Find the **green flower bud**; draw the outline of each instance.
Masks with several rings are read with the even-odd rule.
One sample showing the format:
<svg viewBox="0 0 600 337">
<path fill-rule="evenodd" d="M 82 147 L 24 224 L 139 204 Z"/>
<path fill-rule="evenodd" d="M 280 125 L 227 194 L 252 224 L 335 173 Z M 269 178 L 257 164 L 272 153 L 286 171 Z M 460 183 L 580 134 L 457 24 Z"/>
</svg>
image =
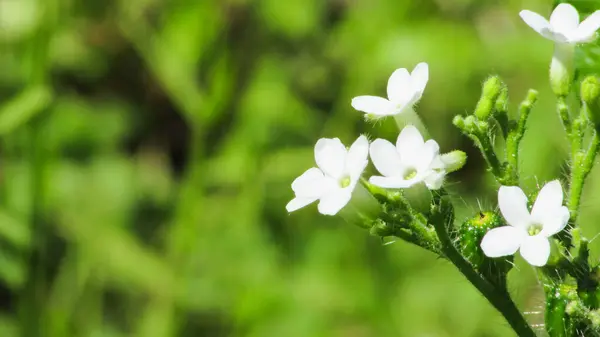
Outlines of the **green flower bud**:
<svg viewBox="0 0 600 337">
<path fill-rule="evenodd" d="M 481 120 L 485 120 L 490 117 L 492 111 L 495 105 L 497 99 L 500 94 L 502 89 L 504 85 L 498 76 L 492 76 L 485 81 L 482 88 L 482 95 L 475 109 L 475 116 Z"/>
<path fill-rule="evenodd" d="M 595 124 L 597 128 L 600 126 L 600 82 L 596 76 L 587 76 L 583 81 L 581 85 L 581 98 L 584 103 L 587 110 L 589 119 Z"/>
<path fill-rule="evenodd" d="M 464 116 L 456 115 L 453 119 L 452 123 L 458 128 L 462 130 L 466 129 L 465 128 L 465 121 L 463 117 Z"/>
<path fill-rule="evenodd" d="M 555 45 L 555 49 L 551 63 L 550 70 L 550 81 L 551 87 L 555 95 L 565 97 L 569 94 L 573 77 L 573 62 L 575 50 L 575 46 L 571 44 L 565 44 L 557 43 Z"/>
<path fill-rule="evenodd" d="M 440 158 L 443 163 L 445 167 L 446 172 L 452 172 L 456 171 L 460 169 L 466 164 L 467 156 L 465 152 L 459 150 L 455 150 L 448 153 L 441 155 Z"/>
</svg>

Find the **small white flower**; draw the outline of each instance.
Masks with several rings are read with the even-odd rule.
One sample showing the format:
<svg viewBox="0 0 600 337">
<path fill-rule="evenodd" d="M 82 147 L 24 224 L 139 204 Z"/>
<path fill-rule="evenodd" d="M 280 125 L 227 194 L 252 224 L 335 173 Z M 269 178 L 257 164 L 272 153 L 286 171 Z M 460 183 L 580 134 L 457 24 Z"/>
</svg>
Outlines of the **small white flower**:
<svg viewBox="0 0 600 337">
<path fill-rule="evenodd" d="M 596 11 L 581 23 L 579 21 L 579 15 L 577 11 L 571 4 L 561 3 L 555 8 L 550 17 L 549 21 L 537 13 L 527 10 L 520 11 L 520 15 L 524 22 L 541 35 L 546 38 L 558 43 L 565 43 L 572 44 L 589 42 L 595 38 L 595 33 L 600 27 L 600 11 Z"/>
<path fill-rule="evenodd" d="M 427 63 L 419 63 L 410 74 L 407 69 L 403 68 L 395 70 L 388 80 L 387 91 L 388 99 L 375 96 L 359 96 L 352 99 L 351 106 L 357 110 L 364 112 L 373 117 L 381 117 L 399 114 L 412 108 L 420 99 L 428 81 L 429 72 Z"/>
<path fill-rule="evenodd" d="M 311 203 L 319 200 L 318 211 L 325 215 L 335 215 L 350 201 L 352 193 L 361 175 L 368 163 L 368 150 L 369 142 L 365 136 L 360 136 L 348 150 L 338 138 L 320 138 L 315 145 L 315 160 L 318 168 L 310 168 L 295 180 L 291 185 L 296 197 L 286 205 L 287 212 L 291 212 L 306 206 Z"/>
<path fill-rule="evenodd" d="M 408 125 L 404 128 L 399 135 L 395 146 L 387 140 L 377 139 L 370 145 L 370 155 L 374 165 L 383 176 L 374 176 L 370 178 L 370 182 L 375 185 L 385 188 L 407 188 L 419 183 L 424 182 L 429 189 L 438 189 L 441 187 L 445 174 L 443 162 L 439 159 L 439 145 L 433 140 L 429 140 L 425 142 L 422 136 L 416 127 Z"/>
<path fill-rule="evenodd" d="M 524 259 L 533 266 L 544 266 L 547 262 L 550 255 L 550 244 L 549 237 L 561 231 L 566 225 L 569 219 L 569 211 L 563 204 L 563 192 L 559 181 L 555 180 L 546 184 L 540 191 L 530 213 L 527 206 L 528 199 L 518 186 L 501 186 L 498 193 L 498 201 L 500 210 L 509 226 L 495 228 L 486 233 L 481 243 L 482 251 L 489 257 L 500 257 L 514 254 L 519 249 Z"/>
</svg>

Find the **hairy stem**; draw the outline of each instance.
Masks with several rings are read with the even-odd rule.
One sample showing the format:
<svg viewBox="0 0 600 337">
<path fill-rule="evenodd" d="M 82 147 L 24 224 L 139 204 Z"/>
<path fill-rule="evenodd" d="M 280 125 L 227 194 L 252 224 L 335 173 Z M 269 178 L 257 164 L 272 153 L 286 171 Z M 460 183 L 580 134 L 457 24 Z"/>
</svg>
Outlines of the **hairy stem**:
<svg viewBox="0 0 600 337">
<path fill-rule="evenodd" d="M 576 221 L 578 214 L 581 196 L 585 180 L 593 167 L 595 159 L 599 149 L 600 143 L 600 137 L 595 129 L 594 129 L 590 144 L 586 152 L 577 151 L 574 155 L 573 160 L 573 167 L 570 187 L 568 205 L 571 216 L 571 224 Z"/>
<path fill-rule="evenodd" d="M 526 127 L 526 123 L 534 104 L 537 100 L 537 91 L 533 90 L 529 90 L 526 99 L 519 105 L 519 114 L 517 123 L 513 125 L 506 139 L 506 159 L 508 166 L 507 170 L 508 170 L 507 174 L 510 178 L 512 185 L 518 185 L 518 163 L 519 147 L 525 132 Z"/>
<path fill-rule="evenodd" d="M 569 111 L 565 96 L 558 96 L 557 99 L 557 110 L 562 123 L 565 130 L 568 136 L 570 137 L 571 133 L 571 123 Z"/>
</svg>

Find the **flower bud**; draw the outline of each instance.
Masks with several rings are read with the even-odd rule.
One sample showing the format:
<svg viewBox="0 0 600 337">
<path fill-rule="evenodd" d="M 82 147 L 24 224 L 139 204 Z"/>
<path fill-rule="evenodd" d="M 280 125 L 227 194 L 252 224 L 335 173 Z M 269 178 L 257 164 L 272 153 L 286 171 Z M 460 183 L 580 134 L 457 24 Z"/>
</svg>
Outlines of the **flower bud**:
<svg viewBox="0 0 600 337">
<path fill-rule="evenodd" d="M 465 165 L 467 157 L 466 153 L 459 150 L 455 150 L 448 153 L 441 155 L 440 158 L 445 168 L 446 172 L 450 173 L 456 171 L 460 169 Z"/>
<path fill-rule="evenodd" d="M 556 43 L 555 48 L 550 68 L 550 81 L 551 87 L 555 95 L 565 97 L 569 94 L 573 77 L 573 63 L 575 48 L 575 46 L 571 44 L 564 44 Z"/>
<path fill-rule="evenodd" d="M 482 94 L 480 99 L 475 109 L 475 115 L 478 119 L 485 120 L 490 117 L 492 111 L 495 105 L 497 99 L 500 94 L 503 87 L 503 83 L 498 76 L 492 76 L 485 81 L 482 88 Z"/>
<path fill-rule="evenodd" d="M 596 125 L 596 127 L 600 126 L 600 82 L 596 76 L 587 76 L 583 81 L 581 85 L 581 98 L 585 105 L 587 109 L 589 119 Z"/>
</svg>

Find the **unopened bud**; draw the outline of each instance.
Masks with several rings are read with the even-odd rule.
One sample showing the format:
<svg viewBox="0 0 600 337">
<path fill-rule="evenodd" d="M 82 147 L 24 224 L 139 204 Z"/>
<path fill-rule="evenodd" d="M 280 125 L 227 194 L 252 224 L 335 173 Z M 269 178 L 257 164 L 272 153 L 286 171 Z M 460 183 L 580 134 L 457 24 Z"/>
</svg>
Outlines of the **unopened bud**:
<svg viewBox="0 0 600 337">
<path fill-rule="evenodd" d="M 475 109 L 475 115 L 478 119 L 485 120 L 490 116 L 495 105 L 497 99 L 500 94 L 503 87 L 503 83 L 498 76 L 492 76 L 485 81 L 482 88 L 482 95 Z"/>
<path fill-rule="evenodd" d="M 555 95 L 565 97 L 569 94 L 573 77 L 573 68 L 574 50 L 575 46 L 570 44 L 564 44 L 556 43 L 555 48 L 550 68 L 550 81 L 551 87 Z"/>
<path fill-rule="evenodd" d="M 467 156 L 465 152 L 459 150 L 455 150 L 448 153 L 441 155 L 440 158 L 444 166 L 446 172 L 452 172 L 456 171 L 460 169 L 466 164 Z"/>
<path fill-rule="evenodd" d="M 581 98 L 585 105 L 587 109 L 589 119 L 596 125 L 596 127 L 600 126 L 600 82 L 596 76 L 587 76 L 583 81 L 581 85 Z"/>
</svg>

